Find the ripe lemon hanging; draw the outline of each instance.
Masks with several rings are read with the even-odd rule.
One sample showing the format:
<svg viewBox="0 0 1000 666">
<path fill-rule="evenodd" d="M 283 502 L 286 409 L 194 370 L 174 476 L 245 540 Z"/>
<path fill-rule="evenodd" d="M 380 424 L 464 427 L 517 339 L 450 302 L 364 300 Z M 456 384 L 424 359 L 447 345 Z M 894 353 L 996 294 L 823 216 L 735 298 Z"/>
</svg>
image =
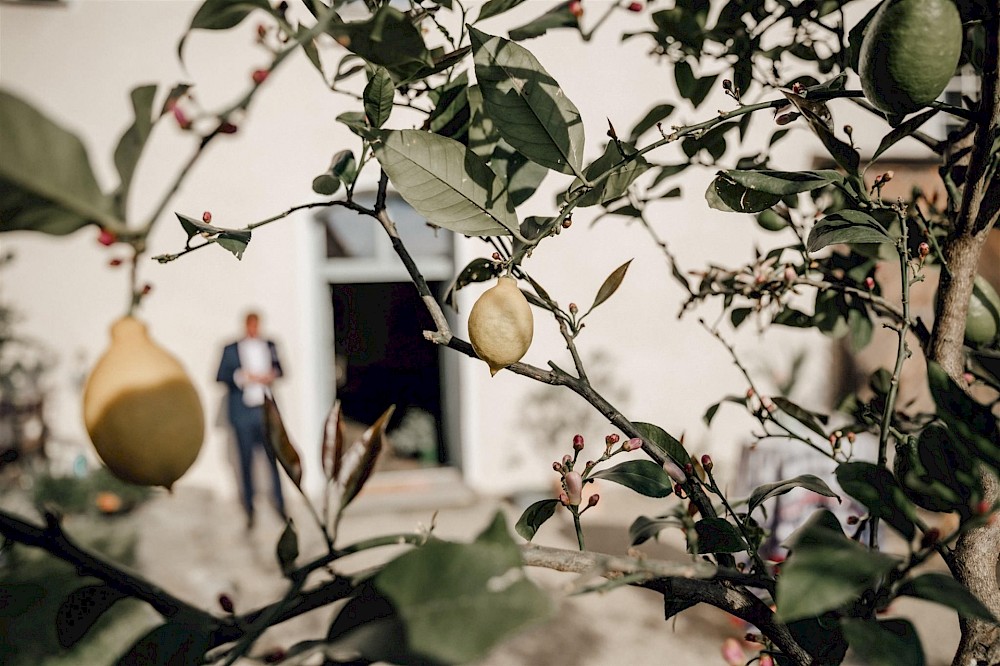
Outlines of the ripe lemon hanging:
<svg viewBox="0 0 1000 666">
<path fill-rule="evenodd" d="M 85 425 L 97 452 L 110 471 L 119 478 L 135 484 L 170 487 L 195 461 L 203 440 L 204 418 L 200 400 L 190 379 L 178 361 L 150 338 L 145 324 L 133 317 L 125 317 L 114 323 L 111 329 L 111 345 L 92 370 L 84 389 L 83 410 Z"/>
<path fill-rule="evenodd" d="M 518 288 L 515 278 L 505 276 L 499 278 L 496 285 L 483 293 L 474 305 L 470 313 L 468 324 L 471 343 L 478 356 L 488 363 L 492 375 L 507 366 L 520 360 L 529 348 L 533 334 L 533 316 L 527 300 Z"/>
<path fill-rule="evenodd" d="M 866 29 L 859 53 L 859 72 L 863 91 L 870 102 L 885 113 L 898 115 L 910 113 L 927 105 L 939 96 L 955 72 L 961 52 L 963 32 L 960 15 L 952 0 L 884 0 Z"/>
</svg>

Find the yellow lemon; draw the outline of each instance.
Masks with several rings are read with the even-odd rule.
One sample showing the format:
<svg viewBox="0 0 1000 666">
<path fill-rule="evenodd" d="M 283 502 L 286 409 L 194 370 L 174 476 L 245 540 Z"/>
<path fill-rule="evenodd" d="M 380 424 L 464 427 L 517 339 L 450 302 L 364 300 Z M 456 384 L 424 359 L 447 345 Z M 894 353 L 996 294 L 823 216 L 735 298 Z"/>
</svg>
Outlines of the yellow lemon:
<svg viewBox="0 0 1000 666">
<path fill-rule="evenodd" d="M 905 114 L 918 110 L 936 99 L 942 92 L 954 73 L 960 58 L 963 34 L 960 15 L 952 0 L 885 0 L 865 30 L 859 54 L 859 73 L 864 94 L 874 106 L 889 114 Z"/>
<path fill-rule="evenodd" d="M 493 375 L 503 368 L 520 360 L 529 348 L 533 334 L 533 316 L 528 302 L 517 286 L 515 278 L 505 276 L 499 278 L 496 285 L 483 293 L 474 305 L 470 313 L 468 324 L 471 343 L 478 356 L 487 362 Z"/>
<path fill-rule="evenodd" d="M 87 381 L 84 393 L 83 410 L 85 425 L 97 452 L 110 471 L 122 480 L 141 485 L 156 485 L 168 488 L 193 464 L 201 447 L 204 430 L 204 417 L 201 404 L 192 382 L 178 361 L 150 338 L 145 324 L 133 317 L 125 317 L 114 323 L 111 329 L 111 345 L 94 367 Z"/>
</svg>

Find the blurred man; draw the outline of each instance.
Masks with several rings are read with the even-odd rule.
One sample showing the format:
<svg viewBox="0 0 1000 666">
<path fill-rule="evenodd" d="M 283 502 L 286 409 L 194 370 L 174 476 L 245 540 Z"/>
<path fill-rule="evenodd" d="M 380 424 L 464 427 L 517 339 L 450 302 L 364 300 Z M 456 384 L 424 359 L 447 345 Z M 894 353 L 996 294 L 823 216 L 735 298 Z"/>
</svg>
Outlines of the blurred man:
<svg viewBox="0 0 1000 666">
<path fill-rule="evenodd" d="M 227 410 L 229 420 L 235 431 L 240 464 L 242 496 L 247 519 L 247 530 L 254 526 L 254 487 L 252 471 L 255 451 L 263 449 L 267 458 L 272 477 L 272 485 L 275 508 L 285 518 L 284 502 L 275 458 L 269 446 L 265 445 L 264 408 L 265 395 L 270 395 L 271 384 L 283 374 L 274 342 L 259 337 L 260 316 L 253 311 L 245 317 L 245 337 L 224 347 L 216 381 L 224 383 L 228 390 Z"/>
</svg>

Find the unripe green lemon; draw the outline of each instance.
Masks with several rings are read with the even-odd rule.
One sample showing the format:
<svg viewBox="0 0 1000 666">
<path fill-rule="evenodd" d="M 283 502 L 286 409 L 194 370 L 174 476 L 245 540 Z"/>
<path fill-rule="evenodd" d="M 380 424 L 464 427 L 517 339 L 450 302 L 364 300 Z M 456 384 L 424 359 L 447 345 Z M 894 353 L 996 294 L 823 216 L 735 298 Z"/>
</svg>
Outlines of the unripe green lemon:
<svg viewBox="0 0 1000 666">
<path fill-rule="evenodd" d="M 989 282 L 981 276 L 977 275 L 975 279 L 973 291 L 970 298 L 965 331 L 965 342 L 971 346 L 990 346 L 995 341 L 1000 330 L 1000 297 Z"/>
<path fill-rule="evenodd" d="M 762 228 L 769 231 L 779 231 L 787 227 L 788 223 L 786 219 L 772 209 L 767 209 L 757 214 L 756 219 L 757 223 Z"/>
<path fill-rule="evenodd" d="M 150 338 L 145 324 L 132 317 L 125 317 L 114 323 L 111 329 L 111 343 L 88 377 L 84 393 L 83 410 L 85 425 L 98 454 L 110 471 L 122 480 L 141 485 L 156 485 L 168 488 L 193 464 L 201 447 L 204 430 L 204 417 L 201 404 L 192 382 L 178 361 Z"/>
<path fill-rule="evenodd" d="M 529 348 L 533 334 L 533 316 L 527 300 L 518 288 L 515 278 L 505 276 L 499 278 L 496 285 L 482 294 L 471 310 L 468 322 L 470 340 L 477 355 L 488 363 L 492 375 L 507 366 L 520 360 Z"/>
<path fill-rule="evenodd" d="M 907 114 L 927 105 L 938 97 L 954 74 L 961 52 L 963 34 L 960 15 L 953 0 L 885 0 L 865 30 L 860 52 L 859 73 L 864 94 L 873 105 L 888 114 Z"/>
</svg>

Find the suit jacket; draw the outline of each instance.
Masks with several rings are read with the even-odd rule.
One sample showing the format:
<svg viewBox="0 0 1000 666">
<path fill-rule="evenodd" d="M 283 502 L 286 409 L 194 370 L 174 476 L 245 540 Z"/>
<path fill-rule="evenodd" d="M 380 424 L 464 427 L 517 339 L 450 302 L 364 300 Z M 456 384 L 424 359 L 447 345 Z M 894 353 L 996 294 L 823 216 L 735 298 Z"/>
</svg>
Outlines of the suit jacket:
<svg viewBox="0 0 1000 666">
<path fill-rule="evenodd" d="M 228 391 L 227 408 L 229 421 L 235 424 L 248 417 L 254 416 L 257 408 L 247 406 L 243 400 L 243 389 L 235 382 L 235 372 L 241 368 L 237 341 L 225 346 L 217 374 L 217 381 L 226 384 Z M 274 341 L 266 340 L 270 354 L 272 371 L 279 377 L 283 374 Z"/>
</svg>

